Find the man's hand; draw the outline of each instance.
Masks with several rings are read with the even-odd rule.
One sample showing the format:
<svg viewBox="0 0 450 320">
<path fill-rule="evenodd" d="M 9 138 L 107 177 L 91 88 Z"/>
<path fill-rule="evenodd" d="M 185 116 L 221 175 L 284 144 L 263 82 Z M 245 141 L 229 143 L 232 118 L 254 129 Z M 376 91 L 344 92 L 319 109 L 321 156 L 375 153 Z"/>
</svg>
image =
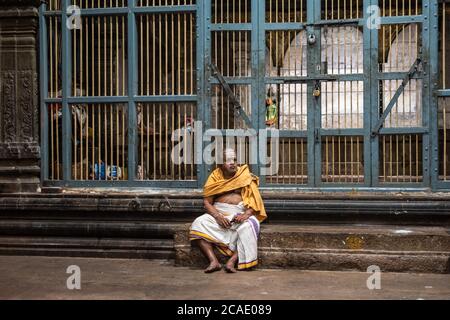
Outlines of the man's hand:
<svg viewBox="0 0 450 320">
<path fill-rule="evenodd" d="M 204 199 L 204 204 L 205 208 L 210 215 L 215 219 L 220 226 L 228 230 L 231 226 L 231 222 L 227 219 L 220 213 L 215 208 L 213 204 L 214 204 L 214 199 L 213 197 L 209 197 Z"/>
<path fill-rule="evenodd" d="M 238 223 L 242 223 L 246 221 L 251 217 L 254 215 L 254 211 L 251 209 L 247 209 L 244 214 L 237 215 L 234 219 L 234 222 Z"/>
<path fill-rule="evenodd" d="M 212 217 L 214 217 L 218 224 L 222 227 L 226 229 L 229 229 L 231 226 L 231 222 L 221 214 L 216 214 Z"/>
</svg>

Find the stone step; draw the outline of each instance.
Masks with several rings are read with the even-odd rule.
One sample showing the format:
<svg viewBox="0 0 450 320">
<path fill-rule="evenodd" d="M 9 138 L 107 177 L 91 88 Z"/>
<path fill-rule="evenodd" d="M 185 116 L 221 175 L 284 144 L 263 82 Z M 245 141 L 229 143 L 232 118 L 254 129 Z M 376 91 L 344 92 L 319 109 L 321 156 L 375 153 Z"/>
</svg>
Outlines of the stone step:
<svg viewBox="0 0 450 320">
<path fill-rule="evenodd" d="M 96 220 L 83 221 L 70 219 L 52 220 L 1 219 L 0 222 L 0 234 L 5 235 L 35 236 L 88 237 L 133 238 L 156 239 L 172 239 L 175 231 L 181 224 L 175 223 L 144 221 L 131 222 L 127 221 L 94 221 Z"/>
<path fill-rule="evenodd" d="M 174 252 L 173 236 L 176 229 L 181 224 L 152 221 L 111 221 L 87 219 L 83 221 L 79 219 L 69 219 L 65 218 L 58 219 L 0 219 L 0 254 L 7 255 L 30 255 L 111 258 L 158 259 L 174 259 Z"/>
<path fill-rule="evenodd" d="M 7 255 L 28 255 L 51 256 L 86 257 L 111 258 L 157 259 L 174 259 L 174 244 L 172 239 L 122 239 L 100 238 L 51 237 L 19 236 L 0 236 L 0 254 Z"/>
<path fill-rule="evenodd" d="M 391 251 L 351 250 L 334 250 L 312 249 L 307 250 L 286 249 L 282 250 L 262 247 L 260 250 L 260 262 L 263 267 L 278 268 L 293 268 L 305 270 L 353 271 L 360 271 L 365 272 L 371 266 L 377 266 L 384 272 L 401 272 L 432 273 L 450 273 L 450 252 Z"/>
<path fill-rule="evenodd" d="M 266 268 L 296 268 L 310 270 L 320 270 L 341 271 L 345 270 L 366 271 L 369 266 L 376 265 L 385 271 L 398 272 L 450 273 L 450 233 L 448 228 L 438 227 L 408 227 L 360 225 L 342 225 L 338 226 L 316 225 L 262 225 L 259 246 L 259 255 L 261 267 Z M 206 262 L 197 248 L 192 248 L 188 240 L 188 224 L 175 233 L 176 264 L 182 266 L 204 267 Z"/>
<path fill-rule="evenodd" d="M 312 226 L 292 225 L 264 225 L 263 223 L 260 241 L 260 247 L 300 248 L 323 249 L 356 250 L 360 249 L 369 250 L 404 251 L 450 251 L 450 228 L 438 227 L 421 227 L 389 226 L 359 225 L 345 225 L 341 226 L 319 225 Z"/>
</svg>

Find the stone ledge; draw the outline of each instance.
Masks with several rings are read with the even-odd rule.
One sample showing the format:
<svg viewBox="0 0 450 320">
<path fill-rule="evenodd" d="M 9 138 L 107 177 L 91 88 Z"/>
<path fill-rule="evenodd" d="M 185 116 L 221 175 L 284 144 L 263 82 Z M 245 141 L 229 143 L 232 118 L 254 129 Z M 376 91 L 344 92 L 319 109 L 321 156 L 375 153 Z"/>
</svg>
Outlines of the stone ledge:
<svg viewBox="0 0 450 320">
<path fill-rule="evenodd" d="M 173 250 L 165 250 L 167 251 L 146 249 L 147 250 L 121 249 L 87 249 L 79 250 L 81 249 L 59 248 L 28 248 L 0 247 L 0 255 L 11 256 L 36 256 L 59 257 L 75 257 L 98 258 L 130 259 L 163 259 L 165 260 L 174 258 Z"/>
<path fill-rule="evenodd" d="M 2 194 L 0 201 L 0 212 L 5 210 L 26 211 L 34 211 L 67 210 L 80 212 L 87 211 L 116 211 L 183 213 L 200 214 L 204 212 L 202 195 L 195 193 L 185 192 L 179 194 L 173 193 L 157 192 L 145 194 L 126 193 L 122 194 L 114 192 L 109 194 L 105 192 L 101 194 L 87 190 L 83 193 L 73 194 L 63 192 L 42 194 L 38 193 L 8 194 Z M 450 217 L 450 201 L 446 198 L 425 198 L 419 199 L 403 198 L 381 199 L 377 197 L 364 199 L 353 199 L 333 197 L 325 195 L 318 195 L 314 197 L 305 198 L 302 193 L 291 194 L 290 199 L 280 196 L 278 198 L 262 194 L 270 220 L 272 217 L 270 213 L 283 214 L 288 218 L 297 218 L 298 214 L 313 214 L 318 217 L 325 215 L 351 215 L 365 216 L 381 214 L 395 217 L 400 219 L 412 215 L 427 216 L 445 216 Z"/>
<path fill-rule="evenodd" d="M 164 239 L 172 239 L 174 234 L 179 229 L 179 224 L 166 222 L 140 221 L 98 221 L 94 220 L 84 221 L 66 218 L 58 220 L 22 220 L 0 219 L 0 234 L 6 236 L 34 236 L 57 237 L 90 237 L 103 238 L 107 237 L 122 238 L 141 238 Z"/>
<path fill-rule="evenodd" d="M 173 239 L 150 239 L 146 238 L 140 239 L 114 238 L 94 238 L 54 237 L 18 236 L 0 236 L 0 255 L 28 255 L 51 256 L 89 257 L 104 258 L 163 259 L 174 259 Z"/>
</svg>

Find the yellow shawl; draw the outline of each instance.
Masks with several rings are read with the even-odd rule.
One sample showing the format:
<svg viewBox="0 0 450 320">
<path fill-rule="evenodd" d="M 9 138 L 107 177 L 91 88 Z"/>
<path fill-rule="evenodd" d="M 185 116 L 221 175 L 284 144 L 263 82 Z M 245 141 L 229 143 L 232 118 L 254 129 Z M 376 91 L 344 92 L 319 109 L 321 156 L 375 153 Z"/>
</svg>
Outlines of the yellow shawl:
<svg viewBox="0 0 450 320">
<path fill-rule="evenodd" d="M 243 188 L 241 193 L 245 207 L 250 208 L 254 210 L 257 218 L 260 222 L 264 221 L 267 217 L 262 199 L 258 189 L 259 183 L 259 178 L 251 173 L 247 165 L 238 168 L 236 175 L 232 178 L 228 179 L 224 178 L 221 168 L 216 169 L 209 177 L 204 187 L 204 197 L 212 197 L 239 189 Z"/>
</svg>

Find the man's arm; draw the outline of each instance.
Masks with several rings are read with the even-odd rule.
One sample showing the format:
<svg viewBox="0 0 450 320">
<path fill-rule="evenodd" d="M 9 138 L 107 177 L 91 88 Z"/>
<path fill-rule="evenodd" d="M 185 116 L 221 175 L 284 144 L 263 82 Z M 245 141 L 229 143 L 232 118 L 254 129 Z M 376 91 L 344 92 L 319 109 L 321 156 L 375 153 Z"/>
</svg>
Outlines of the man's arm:
<svg viewBox="0 0 450 320">
<path fill-rule="evenodd" d="M 231 227 L 231 222 L 222 215 L 214 206 L 214 198 L 212 197 L 206 197 L 208 198 L 204 198 L 204 206 L 208 214 L 215 218 L 215 219 L 220 226 L 227 229 Z"/>
</svg>

